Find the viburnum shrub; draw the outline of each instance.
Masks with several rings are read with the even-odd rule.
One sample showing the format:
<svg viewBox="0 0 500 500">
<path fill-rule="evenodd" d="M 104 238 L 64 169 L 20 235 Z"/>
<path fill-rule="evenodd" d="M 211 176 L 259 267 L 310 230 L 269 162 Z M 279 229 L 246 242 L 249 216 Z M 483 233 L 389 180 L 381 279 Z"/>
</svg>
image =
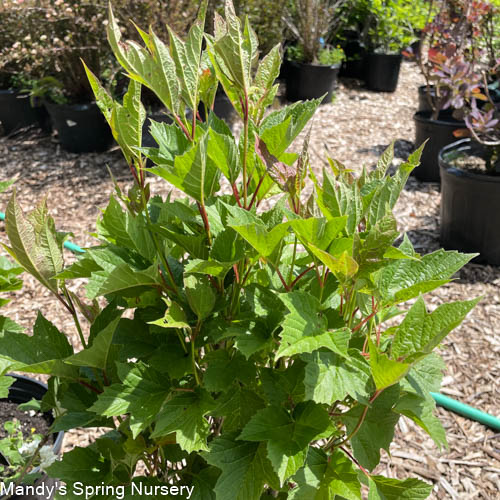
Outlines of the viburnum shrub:
<svg viewBox="0 0 500 500">
<path fill-rule="evenodd" d="M 258 61 L 257 40 L 247 21 L 242 25 L 228 1 L 224 19 L 216 15 L 214 36 L 203 35 L 204 5 L 185 42 L 171 32 L 168 46 L 151 31 L 140 31 L 144 45 L 125 42 L 110 9 L 108 41 L 131 82 L 122 103 L 113 100 L 88 70 L 95 96 L 134 175 L 134 186 L 126 193 L 118 188 L 97 222 L 98 245 L 88 248 L 76 263 L 65 268 L 61 248 L 63 240 L 43 204 L 25 218 L 14 193 L 7 207 L 6 223 L 11 255 L 53 293 L 72 314 L 83 345 L 77 348 L 40 313 L 31 336 L 5 330 L 0 339 L 1 369 L 50 374 L 49 391 L 43 402 L 57 414 L 53 431 L 104 426 L 110 430 L 87 447 L 76 447 L 48 469 L 48 474 L 71 485 L 77 482 L 103 486 L 194 487 L 193 498 L 223 500 L 273 498 L 308 499 L 361 498 L 362 483 L 369 487 L 369 499 L 426 498 L 433 487 L 417 479 L 396 480 L 373 473 L 383 449 L 388 450 L 401 415 L 411 419 L 441 447 L 447 443 L 429 391 L 439 390 L 443 361 L 433 350 L 476 304 L 477 300 L 445 303 L 429 312 L 422 295 L 446 283 L 473 255 L 441 250 L 420 257 L 406 236 L 401 239 L 392 210 L 411 171 L 418 165 L 420 149 L 389 176 L 393 150 L 390 146 L 372 172 L 364 169 L 358 178 L 333 159 L 319 179 L 310 166 L 306 139 L 299 155 L 288 149 L 309 122 L 322 99 L 297 103 L 266 114 L 274 96 L 280 63 L 279 46 Z M 145 113 L 140 100 L 141 84 L 152 90 L 171 113 L 173 124 L 150 122 L 158 148 L 141 148 L 141 134 Z M 206 122 L 198 120 L 198 103 L 211 110 L 217 85 L 221 84 L 244 123 L 239 138 L 211 111 Z M 155 174 L 185 194 L 185 198 L 151 196 L 147 175 Z M 67 288 L 72 279 L 86 279 L 86 298 L 79 298 Z M 314 184 L 313 194 L 304 199 L 306 179 Z M 270 209 L 268 199 L 273 194 L 279 199 Z M 99 498 L 116 498 L 101 491 Z M 145 168 L 147 157 L 154 166 Z"/>
</svg>

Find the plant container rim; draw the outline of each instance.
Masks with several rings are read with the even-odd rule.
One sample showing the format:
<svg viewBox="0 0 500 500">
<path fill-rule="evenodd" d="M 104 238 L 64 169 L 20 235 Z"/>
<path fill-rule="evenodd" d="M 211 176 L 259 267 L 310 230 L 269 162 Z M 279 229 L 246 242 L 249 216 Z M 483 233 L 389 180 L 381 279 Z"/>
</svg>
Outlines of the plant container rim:
<svg viewBox="0 0 500 500">
<path fill-rule="evenodd" d="M 0 94 L 7 95 L 14 95 L 19 99 L 29 99 L 30 96 L 29 93 L 17 88 L 9 88 L 5 89 L 0 89 Z"/>
<path fill-rule="evenodd" d="M 48 391 L 48 388 L 47 384 L 33 378 L 23 375 L 11 373 L 7 373 L 4 375 L 10 377 L 20 381 L 30 383 L 28 384 L 36 385 L 42 388 L 46 391 Z M 64 431 L 59 431 L 51 433 L 57 435 L 52 445 L 53 449 L 58 450 L 58 452 L 62 449 L 62 445 L 64 437 Z M 49 414 L 53 419 L 53 416 L 48 412 L 42 412 L 44 415 Z M 0 399 L 9 401 L 9 397 L 5 398 Z"/>
<path fill-rule="evenodd" d="M 367 54 L 365 55 L 370 56 L 375 56 L 392 57 L 403 60 L 403 54 L 400 52 L 397 53 L 393 52 L 379 52 L 375 50 L 368 50 Z"/>
<path fill-rule="evenodd" d="M 416 111 L 413 117 L 414 121 L 425 123 L 431 122 L 437 126 L 448 126 L 456 124 L 458 128 L 464 128 L 465 124 L 463 121 L 455 119 L 450 115 L 446 115 L 440 114 L 437 119 L 432 119 L 432 111 Z"/>
<path fill-rule="evenodd" d="M 43 99 L 43 104 L 48 107 L 55 107 L 66 110 L 71 111 L 88 111 L 94 108 L 99 108 L 95 100 L 86 102 L 71 103 L 67 103 L 59 104 L 49 100 Z"/>
<path fill-rule="evenodd" d="M 458 177 L 473 179 L 477 182 L 492 183 L 500 183 L 500 175 L 492 175 L 485 173 L 474 172 L 451 165 L 445 157 L 446 154 L 452 151 L 461 152 L 465 152 L 469 151 L 474 147 L 482 147 L 482 145 L 474 141 L 470 138 L 465 138 L 456 141 L 444 147 L 439 151 L 438 158 L 440 169 Z"/>
<path fill-rule="evenodd" d="M 342 62 L 331 65 L 326 65 L 315 63 L 308 63 L 295 61 L 287 59 L 284 59 L 284 62 L 299 67 L 310 67 L 325 68 L 336 69 L 340 69 Z"/>
</svg>

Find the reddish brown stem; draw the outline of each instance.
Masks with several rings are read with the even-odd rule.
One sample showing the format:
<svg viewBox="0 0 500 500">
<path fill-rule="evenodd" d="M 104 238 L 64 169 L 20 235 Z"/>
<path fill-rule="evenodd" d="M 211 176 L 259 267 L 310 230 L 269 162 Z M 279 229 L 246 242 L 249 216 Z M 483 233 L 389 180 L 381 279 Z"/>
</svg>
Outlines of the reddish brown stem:
<svg viewBox="0 0 500 500">
<path fill-rule="evenodd" d="M 101 394 L 103 392 L 90 384 L 82 380 L 79 380 L 78 383 L 83 386 L 89 389 L 97 394 Z"/>
<path fill-rule="evenodd" d="M 373 311 L 371 314 L 359 322 L 352 330 L 352 332 L 354 332 L 358 330 L 366 323 L 374 317 L 377 313 L 377 311 Z"/>
<path fill-rule="evenodd" d="M 210 228 L 207 214 L 204 205 L 203 205 L 198 202 L 197 201 L 197 205 L 204 224 L 205 229 L 208 237 L 209 245 L 211 245 L 211 241 Z"/>
<path fill-rule="evenodd" d="M 235 183 L 232 183 L 232 187 L 233 193 L 237 202 L 238 206 L 241 208 L 243 208 L 241 203 L 239 194 L 236 186 Z"/>
<path fill-rule="evenodd" d="M 129 168 L 132 174 L 134 179 L 136 182 L 138 186 L 142 186 L 141 185 L 139 178 L 138 178 L 136 170 L 133 165 L 129 163 Z"/>
<path fill-rule="evenodd" d="M 248 210 L 250 210 L 252 207 L 257 195 L 260 188 L 264 179 L 264 177 L 263 175 L 260 179 L 255 191 L 251 200 Z"/>
<path fill-rule="evenodd" d="M 288 286 L 281 273 L 278 267 L 275 268 L 278 275 L 286 291 L 288 292 L 291 290 L 289 286 Z"/>
<path fill-rule="evenodd" d="M 207 275 L 208 278 L 214 288 L 219 292 L 221 292 L 221 291 L 216 281 L 213 276 L 209 275 Z"/>
<path fill-rule="evenodd" d="M 341 450 L 350 458 L 352 462 L 356 464 L 361 471 L 369 478 L 371 477 L 370 473 L 358 462 L 350 452 L 343 447 L 340 447 Z"/>
<path fill-rule="evenodd" d="M 367 335 L 364 342 L 363 346 L 362 353 L 363 356 L 367 354 L 366 348 L 368 343 L 368 335 Z"/>
<path fill-rule="evenodd" d="M 102 370 L 102 374 L 104 383 L 105 386 L 109 386 L 110 385 L 109 380 L 107 377 L 106 371 L 104 370 Z"/>
<path fill-rule="evenodd" d="M 239 285 L 240 281 L 238 268 L 236 264 L 233 264 L 233 269 L 235 273 L 236 279 L 236 281 Z"/>
<path fill-rule="evenodd" d="M 297 276 L 293 281 L 290 286 L 291 289 L 294 289 L 293 288 L 298 281 L 307 273 L 315 267 L 316 266 L 312 265 Z"/>
<path fill-rule="evenodd" d="M 182 121 L 180 119 L 177 115 L 174 114 L 174 118 L 177 123 L 182 130 L 183 132 L 190 141 L 194 140 L 193 139 L 189 133 L 189 132 Z"/>
</svg>

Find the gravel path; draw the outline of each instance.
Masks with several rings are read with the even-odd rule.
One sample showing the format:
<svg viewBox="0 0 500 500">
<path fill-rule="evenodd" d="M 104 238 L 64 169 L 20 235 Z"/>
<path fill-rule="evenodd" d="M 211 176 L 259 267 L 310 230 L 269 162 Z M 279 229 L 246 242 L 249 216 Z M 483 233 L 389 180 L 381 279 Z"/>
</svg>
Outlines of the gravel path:
<svg viewBox="0 0 500 500">
<path fill-rule="evenodd" d="M 31 210 L 42 197 L 47 196 L 49 207 L 59 229 L 73 232 L 75 242 L 83 246 L 92 244 L 91 233 L 100 208 L 105 205 L 113 189 L 106 166 L 110 169 L 123 189 L 131 185 L 128 171 L 118 150 L 101 154 L 74 155 L 60 150 L 54 138 L 30 131 L 11 138 L 0 137 L 0 181 L 19 175 L 17 186 L 18 197 L 25 210 Z M 396 140 L 396 163 L 406 157 L 413 147 L 414 127 L 412 118 L 417 102 L 416 88 L 422 81 L 414 65 L 404 62 L 397 92 L 390 94 L 374 93 L 359 88 L 354 82 L 345 82 L 340 85 L 335 102 L 321 107 L 314 120 L 311 138 L 312 163 L 319 172 L 326 153 L 353 169 L 373 165 L 379 155 L 392 140 Z M 447 431 L 449 449 L 441 452 L 412 422 L 404 418 L 400 421 L 390 457 L 384 453 L 380 471 L 392 477 L 403 478 L 416 475 L 434 484 L 432 499 L 498 499 L 500 488 L 500 434 L 452 413 L 437 409 Z M 445 301 L 465 299 L 482 295 L 483 299 L 463 324 L 443 342 L 442 356 L 448 364 L 441 392 L 499 417 L 500 338 L 500 268 L 470 264 L 458 274 L 455 281 L 428 295 L 426 300 L 432 307 Z M 418 251 L 423 254 L 439 248 L 439 185 L 425 184 L 411 178 L 396 208 L 396 214 L 401 231 L 406 231 Z M 60 328 L 69 333 L 75 346 L 77 342 L 71 320 L 62 308 L 49 297 L 34 280 L 27 278 L 22 292 L 13 295 L 14 300 L 2 311 L 29 329 L 33 324 L 38 308 Z M 97 433 L 76 431 L 66 438 L 66 448 L 85 443 Z M 152 179 L 152 193 L 165 195 L 168 191 L 162 180 Z M 4 210 L 9 193 L 0 194 L 0 209 Z M 0 240 L 5 242 L 4 227 L 0 223 Z"/>
</svg>

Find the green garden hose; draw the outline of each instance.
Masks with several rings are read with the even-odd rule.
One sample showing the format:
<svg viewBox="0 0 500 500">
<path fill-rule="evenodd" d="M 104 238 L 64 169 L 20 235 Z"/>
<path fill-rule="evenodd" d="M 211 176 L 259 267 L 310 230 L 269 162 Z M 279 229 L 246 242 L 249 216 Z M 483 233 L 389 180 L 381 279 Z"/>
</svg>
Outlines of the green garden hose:
<svg viewBox="0 0 500 500">
<path fill-rule="evenodd" d="M 64 243 L 64 247 L 71 251 L 75 253 L 84 253 L 84 250 L 77 245 L 69 241 L 65 241 Z M 0 212 L 0 220 L 5 220 L 5 214 L 2 212 Z"/>
<path fill-rule="evenodd" d="M 500 419 L 484 412 L 439 393 L 435 393 L 431 392 L 431 395 L 439 406 L 441 406 L 446 409 L 466 417 L 471 420 L 479 422 L 497 431 L 500 431 Z"/>
<path fill-rule="evenodd" d="M 443 394 L 431 392 L 431 395 L 439 406 L 449 410 L 485 425 L 495 430 L 500 431 L 500 419 L 470 406 L 443 395 Z M 75 253 L 84 253 L 85 251 L 77 245 L 69 241 L 65 241 L 64 244 L 65 248 Z M 5 214 L 0 211 L 0 220 L 5 220 Z"/>
</svg>

